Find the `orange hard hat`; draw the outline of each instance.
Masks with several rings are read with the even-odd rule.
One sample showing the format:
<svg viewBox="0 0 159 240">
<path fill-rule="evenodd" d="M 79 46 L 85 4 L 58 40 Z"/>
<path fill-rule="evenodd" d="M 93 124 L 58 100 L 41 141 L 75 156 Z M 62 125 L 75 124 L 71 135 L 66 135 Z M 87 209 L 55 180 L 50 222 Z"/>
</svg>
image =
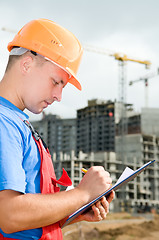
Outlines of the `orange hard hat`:
<svg viewBox="0 0 159 240">
<path fill-rule="evenodd" d="M 9 53 L 15 45 L 17 47 L 22 47 L 36 52 L 40 54 L 49 59 L 69 73 L 71 77 L 68 81 L 81 91 L 81 85 L 78 81 L 76 77 L 77 71 L 79 66 L 83 51 L 82 47 L 80 43 L 76 37 L 69 31 L 56 23 L 50 20 L 44 19 L 36 19 L 38 20 L 33 20 L 26 24 L 16 35 L 12 41 L 8 45 Z"/>
</svg>

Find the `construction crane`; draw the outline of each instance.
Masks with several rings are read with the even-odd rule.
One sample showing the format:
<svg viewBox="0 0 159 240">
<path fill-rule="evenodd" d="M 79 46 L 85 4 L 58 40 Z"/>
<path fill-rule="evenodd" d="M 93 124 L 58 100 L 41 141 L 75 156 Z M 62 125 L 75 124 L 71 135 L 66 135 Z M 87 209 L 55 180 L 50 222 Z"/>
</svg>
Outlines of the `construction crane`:
<svg viewBox="0 0 159 240">
<path fill-rule="evenodd" d="M 119 91 L 119 102 L 124 103 L 125 105 L 126 101 L 126 95 L 125 88 L 126 84 L 125 71 L 125 62 L 131 61 L 132 62 L 141 63 L 139 64 L 144 64 L 147 69 L 150 67 L 151 63 L 150 61 L 146 60 L 145 61 L 143 60 L 134 59 L 127 56 L 126 54 L 113 52 L 108 50 L 102 49 L 92 46 L 88 45 L 84 45 L 84 50 L 91 52 L 98 53 L 98 54 L 102 54 L 114 57 L 115 59 L 119 61 Z"/>
<path fill-rule="evenodd" d="M 118 60 L 119 66 L 119 98 L 118 100 L 121 105 L 125 106 L 126 102 L 126 85 L 125 68 L 125 63 L 129 61 L 138 63 L 143 64 L 144 64 L 147 69 L 150 67 L 151 63 L 150 61 L 146 60 L 140 60 L 131 58 L 126 55 L 127 54 L 113 52 L 108 50 L 103 49 L 88 45 L 84 45 L 84 50 L 91 52 L 98 53 L 98 54 L 102 54 L 114 57 L 116 61 L 117 60 Z M 126 117 L 124 113 L 124 112 L 121 111 L 120 118 Z M 123 110 L 123 107 L 122 108 Z M 123 134 L 123 131 L 122 132 Z"/>
<path fill-rule="evenodd" d="M 151 62 L 147 60 L 144 61 L 142 60 L 133 59 L 128 57 L 127 56 L 126 54 L 113 52 L 109 50 L 99 48 L 89 45 L 84 45 L 84 50 L 97 53 L 99 54 L 103 54 L 107 55 L 112 56 L 117 60 L 122 61 L 128 61 L 137 62 L 145 65 L 147 69 L 148 67 L 149 69 L 149 67 L 151 64 Z"/>
<path fill-rule="evenodd" d="M 124 156 L 124 137 L 127 133 L 127 125 L 126 106 L 126 85 L 125 68 L 126 62 L 130 61 L 142 64 L 148 69 L 150 67 L 151 63 L 150 61 L 146 60 L 140 60 L 131 58 L 126 55 L 126 54 L 114 52 L 108 50 L 102 49 L 92 46 L 88 45 L 84 45 L 84 50 L 91 52 L 93 52 L 98 54 L 102 54 L 114 57 L 116 61 L 117 60 L 118 60 L 119 68 L 119 100 L 118 98 L 119 104 L 119 115 L 120 121 L 118 129 L 118 135 L 121 136 L 121 142 L 120 140 L 121 145 L 120 149 L 121 153 L 121 158 L 123 162 L 124 160 L 123 161 Z"/>
<path fill-rule="evenodd" d="M 157 68 L 157 71 L 152 73 L 147 74 L 143 76 L 136 80 L 130 81 L 129 84 L 131 86 L 135 83 L 139 82 L 144 81 L 145 89 L 145 107 L 148 108 L 148 89 L 149 83 L 148 85 L 148 80 L 157 76 L 158 74 L 159 76 L 159 68 Z"/>
</svg>

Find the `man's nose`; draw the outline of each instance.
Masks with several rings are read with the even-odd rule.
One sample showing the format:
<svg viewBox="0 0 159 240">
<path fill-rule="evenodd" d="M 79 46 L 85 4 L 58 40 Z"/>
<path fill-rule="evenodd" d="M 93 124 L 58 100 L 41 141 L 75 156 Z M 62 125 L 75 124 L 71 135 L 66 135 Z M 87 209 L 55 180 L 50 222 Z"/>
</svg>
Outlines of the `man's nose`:
<svg viewBox="0 0 159 240">
<path fill-rule="evenodd" d="M 54 100 L 55 101 L 56 101 L 60 102 L 62 98 L 62 92 L 63 88 L 60 88 L 57 90 L 56 91 L 54 94 L 54 98 L 53 96 Z"/>
</svg>

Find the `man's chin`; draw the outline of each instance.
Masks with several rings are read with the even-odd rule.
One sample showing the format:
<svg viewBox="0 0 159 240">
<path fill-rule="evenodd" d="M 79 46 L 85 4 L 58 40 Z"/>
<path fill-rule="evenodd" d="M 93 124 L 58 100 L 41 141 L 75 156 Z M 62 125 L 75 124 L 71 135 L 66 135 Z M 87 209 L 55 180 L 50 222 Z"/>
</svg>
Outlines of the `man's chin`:
<svg viewBox="0 0 159 240">
<path fill-rule="evenodd" d="M 34 114 L 38 114 L 42 113 L 43 109 L 44 108 L 39 108 L 41 109 L 27 109 Z"/>
</svg>

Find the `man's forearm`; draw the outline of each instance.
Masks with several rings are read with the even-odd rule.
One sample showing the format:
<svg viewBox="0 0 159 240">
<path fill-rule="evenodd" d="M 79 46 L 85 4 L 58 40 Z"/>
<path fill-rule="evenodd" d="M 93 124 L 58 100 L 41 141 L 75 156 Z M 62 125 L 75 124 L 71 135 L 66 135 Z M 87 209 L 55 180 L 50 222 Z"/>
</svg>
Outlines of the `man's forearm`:
<svg viewBox="0 0 159 240">
<path fill-rule="evenodd" d="M 67 216 L 86 203 L 86 198 L 82 197 L 79 189 L 76 189 L 65 192 L 61 192 L 54 194 L 21 194 L 15 191 L 7 190 L 0 192 L 0 200 L 1 204 L 0 211 L 0 227 L 4 232 L 9 233 L 30 229 L 38 228 L 52 224 L 62 219 Z"/>
<path fill-rule="evenodd" d="M 9 233 L 20 231 L 24 230 L 37 228 L 49 225 L 61 220 L 67 216 L 99 195 L 109 188 L 112 181 L 108 173 L 102 167 L 98 166 L 99 167 L 91 167 L 82 179 L 79 185 L 75 189 L 52 194 L 22 194 L 16 191 L 8 190 L 0 191 L 0 227 L 4 232 Z"/>
</svg>

